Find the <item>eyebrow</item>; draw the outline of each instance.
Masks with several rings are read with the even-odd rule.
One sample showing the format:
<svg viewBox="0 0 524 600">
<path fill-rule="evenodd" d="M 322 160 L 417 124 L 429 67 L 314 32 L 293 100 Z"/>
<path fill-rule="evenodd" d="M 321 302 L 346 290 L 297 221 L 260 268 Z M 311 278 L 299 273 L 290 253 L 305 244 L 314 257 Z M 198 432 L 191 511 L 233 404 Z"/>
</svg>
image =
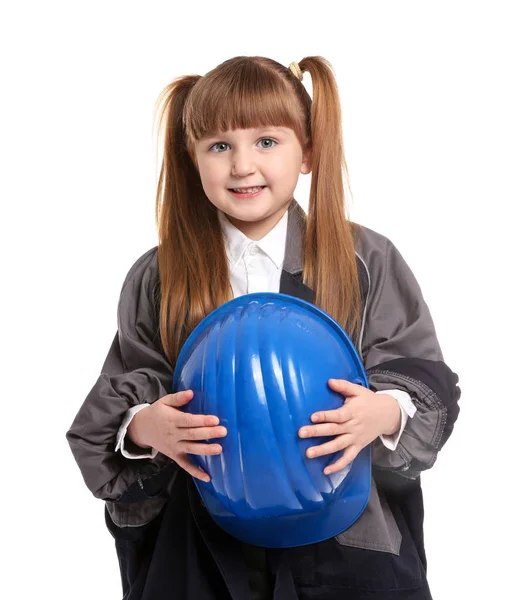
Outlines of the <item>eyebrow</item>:
<svg viewBox="0 0 524 600">
<path fill-rule="evenodd" d="M 265 131 L 275 131 L 284 134 L 284 135 L 288 133 L 286 128 L 282 127 L 270 126 L 266 126 L 268 127 L 254 128 L 253 129 L 254 132 L 257 133 Z M 215 133 L 217 134 L 207 135 L 200 139 L 203 140 L 207 140 L 216 138 L 220 138 L 222 136 L 227 134 L 224 133 Z"/>
</svg>

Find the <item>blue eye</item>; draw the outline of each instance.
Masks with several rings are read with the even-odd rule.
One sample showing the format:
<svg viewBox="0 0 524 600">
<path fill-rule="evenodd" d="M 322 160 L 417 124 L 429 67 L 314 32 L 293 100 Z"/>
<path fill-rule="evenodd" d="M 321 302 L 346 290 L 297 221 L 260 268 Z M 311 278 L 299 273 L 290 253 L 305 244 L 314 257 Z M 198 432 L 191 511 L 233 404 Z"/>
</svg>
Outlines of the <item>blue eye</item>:
<svg viewBox="0 0 524 600">
<path fill-rule="evenodd" d="M 211 146 L 210 150 L 213 151 L 213 148 L 220 145 L 223 146 L 225 145 L 226 146 L 229 144 L 222 142 L 218 142 L 216 143 L 212 146 Z"/>
<path fill-rule="evenodd" d="M 268 141 L 273 143 L 274 144 L 278 143 L 274 140 L 270 138 L 262 138 L 264 139 L 260 140 L 261 142 L 264 141 Z M 273 146 L 262 146 L 265 148 L 271 148 L 275 146 Z"/>
<path fill-rule="evenodd" d="M 223 153 L 222 152 L 221 150 L 214 150 L 215 147 L 220 146 L 229 146 L 229 144 L 225 142 L 217 142 L 210 147 L 210 151 L 219 153 Z M 263 138 L 258 142 L 265 142 L 269 141 L 273 144 L 277 144 L 276 140 L 274 140 L 270 138 Z M 265 149 L 269 149 L 275 146 L 272 145 L 270 146 L 266 145 L 263 145 L 265 146 L 261 146 Z"/>
</svg>

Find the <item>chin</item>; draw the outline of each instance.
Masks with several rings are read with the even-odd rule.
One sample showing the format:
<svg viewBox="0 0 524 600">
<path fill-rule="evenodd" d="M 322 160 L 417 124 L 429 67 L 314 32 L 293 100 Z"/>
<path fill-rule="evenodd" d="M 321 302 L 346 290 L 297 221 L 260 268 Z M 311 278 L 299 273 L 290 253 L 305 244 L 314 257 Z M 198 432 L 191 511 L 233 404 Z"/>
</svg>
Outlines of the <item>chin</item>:
<svg viewBox="0 0 524 600">
<path fill-rule="evenodd" d="M 223 211 L 227 214 L 233 218 L 236 219 L 247 222 L 255 222 L 262 221 L 270 217 L 278 211 L 249 209 L 244 210 L 233 210 L 229 212 Z"/>
<path fill-rule="evenodd" d="M 224 206 L 223 211 L 232 216 L 238 215 L 239 219 L 241 214 L 247 218 L 256 218 L 257 215 L 263 216 L 275 212 L 275 209 L 263 202 L 256 202 L 256 200 L 248 201 L 250 200 L 234 200 L 223 204 Z"/>
</svg>

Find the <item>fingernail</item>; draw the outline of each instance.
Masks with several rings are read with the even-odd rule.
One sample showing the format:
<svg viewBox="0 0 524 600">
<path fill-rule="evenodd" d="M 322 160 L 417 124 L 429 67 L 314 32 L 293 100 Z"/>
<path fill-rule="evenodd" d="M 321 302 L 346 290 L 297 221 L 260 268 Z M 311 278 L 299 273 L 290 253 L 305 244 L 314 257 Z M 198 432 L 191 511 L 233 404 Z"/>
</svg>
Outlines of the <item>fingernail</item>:
<svg viewBox="0 0 524 600">
<path fill-rule="evenodd" d="M 318 415 L 312 415 L 311 419 L 313 422 L 317 422 L 318 420 Z"/>
<path fill-rule="evenodd" d="M 324 472 L 326 475 L 331 473 L 331 469 L 327 468 L 324 471 Z"/>
<path fill-rule="evenodd" d="M 315 451 L 312 449 L 308 449 L 307 452 L 308 457 L 314 457 L 315 455 Z"/>
<path fill-rule="evenodd" d="M 310 432 L 306 429 L 302 429 L 299 431 L 299 435 L 302 437 L 308 437 L 309 433 Z"/>
</svg>

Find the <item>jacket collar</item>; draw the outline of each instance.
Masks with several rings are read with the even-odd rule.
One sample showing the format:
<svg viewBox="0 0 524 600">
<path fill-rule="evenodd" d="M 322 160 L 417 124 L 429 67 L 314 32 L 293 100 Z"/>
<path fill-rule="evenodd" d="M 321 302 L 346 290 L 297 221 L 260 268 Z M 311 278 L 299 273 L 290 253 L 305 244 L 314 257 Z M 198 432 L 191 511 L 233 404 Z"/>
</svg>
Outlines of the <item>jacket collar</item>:
<svg viewBox="0 0 524 600">
<path fill-rule="evenodd" d="M 285 253 L 282 273 L 280 283 L 280 292 L 314 303 L 314 290 L 303 283 L 303 245 L 306 229 L 307 219 L 306 214 L 294 198 L 288 210 L 288 221 Z M 357 267 L 362 303 L 365 307 L 370 288 L 369 274 L 361 256 L 357 253 Z"/>
<path fill-rule="evenodd" d="M 293 199 L 288 209 L 288 218 L 286 242 L 283 266 L 284 270 L 291 274 L 296 274 L 303 270 L 303 242 L 306 230 L 306 215 L 304 211 L 297 202 Z"/>
<path fill-rule="evenodd" d="M 280 282 L 280 293 L 287 294 L 307 301 L 313 304 L 314 298 L 314 290 L 305 285 L 302 280 L 303 268 L 303 244 L 306 228 L 306 215 L 304 211 L 297 202 L 293 199 L 288 210 L 288 220 L 285 251 L 283 266 Z"/>
</svg>

